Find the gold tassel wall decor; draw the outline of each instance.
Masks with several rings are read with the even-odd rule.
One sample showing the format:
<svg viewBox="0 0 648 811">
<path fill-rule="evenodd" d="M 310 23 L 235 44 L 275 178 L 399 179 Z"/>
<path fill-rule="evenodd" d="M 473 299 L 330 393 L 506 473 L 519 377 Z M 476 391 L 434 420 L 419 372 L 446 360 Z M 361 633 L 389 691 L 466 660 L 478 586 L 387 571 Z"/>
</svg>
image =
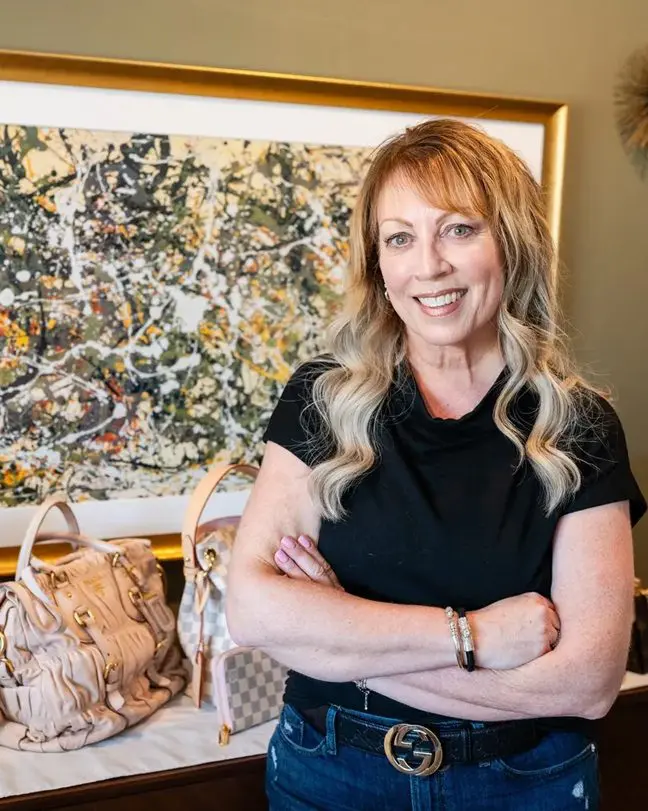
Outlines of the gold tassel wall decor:
<svg viewBox="0 0 648 811">
<path fill-rule="evenodd" d="M 621 70 L 615 92 L 615 107 L 617 128 L 624 148 L 633 163 L 638 169 L 642 177 L 648 174 L 648 46 L 633 53 Z"/>
</svg>

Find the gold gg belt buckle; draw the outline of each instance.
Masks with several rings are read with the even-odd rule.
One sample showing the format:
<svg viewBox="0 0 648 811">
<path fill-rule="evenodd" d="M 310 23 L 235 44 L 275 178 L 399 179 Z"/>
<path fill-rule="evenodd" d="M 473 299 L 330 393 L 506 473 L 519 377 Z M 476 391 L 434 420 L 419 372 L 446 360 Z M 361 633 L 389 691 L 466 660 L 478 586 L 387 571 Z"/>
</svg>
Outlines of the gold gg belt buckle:
<svg viewBox="0 0 648 811">
<path fill-rule="evenodd" d="M 443 755 L 441 743 L 437 735 L 431 730 L 421 725 L 397 724 L 389 729 L 385 735 L 384 742 L 384 748 L 385 754 L 391 765 L 402 773 L 424 777 L 434 774 L 441 766 Z M 434 747 L 433 753 L 426 750 L 422 751 L 417 747 L 424 742 L 432 743 Z M 416 763 L 410 763 L 406 757 L 418 759 Z M 395 751 L 395 748 L 407 751 L 403 752 Z"/>
</svg>

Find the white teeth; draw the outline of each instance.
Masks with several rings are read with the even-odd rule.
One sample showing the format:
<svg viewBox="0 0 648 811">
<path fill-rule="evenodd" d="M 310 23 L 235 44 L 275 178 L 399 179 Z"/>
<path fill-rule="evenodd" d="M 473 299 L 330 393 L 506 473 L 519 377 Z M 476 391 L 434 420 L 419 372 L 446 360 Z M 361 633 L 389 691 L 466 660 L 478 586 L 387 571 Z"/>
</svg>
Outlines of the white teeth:
<svg viewBox="0 0 648 811">
<path fill-rule="evenodd" d="M 455 292 L 443 295 L 432 297 L 419 297 L 419 301 L 425 306 L 430 307 L 441 307 L 453 303 L 463 296 L 464 292 L 455 291 Z"/>
</svg>

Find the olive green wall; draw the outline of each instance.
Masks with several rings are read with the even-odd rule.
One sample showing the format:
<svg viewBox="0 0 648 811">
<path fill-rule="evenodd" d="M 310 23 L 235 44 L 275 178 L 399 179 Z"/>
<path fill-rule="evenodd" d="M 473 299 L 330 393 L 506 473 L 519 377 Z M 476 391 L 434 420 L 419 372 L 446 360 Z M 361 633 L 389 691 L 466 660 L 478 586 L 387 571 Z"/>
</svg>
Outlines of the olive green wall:
<svg viewBox="0 0 648 811">
<path fill-rule="evenodd" d="M 109 4 L 83 0 L 22 0 L 3 9 L 0 27 L 0 48 L 49 51 L 341 77 L 550 98 L 567 102 L 571 110 L 561 254 L 567 267 L 565 302 L 579 356 L 613 385 L 629 441 L 634 469 L 644 489 L 648 492 L 648 362 L 648 180 L 642 183 L 622 152 L 613 124 L 612 97 L 615 75 L 629 52 L 648 42 L 648 3 L 644 0 L 535 0 L 467 0 L 460 4 L 420 0 L 328 0 L 316 3 L 309 0 L 182 0 L 114 0 Z M 636 530 L 637 568 L 648 582 L 648 518 Z"/>
</svg>

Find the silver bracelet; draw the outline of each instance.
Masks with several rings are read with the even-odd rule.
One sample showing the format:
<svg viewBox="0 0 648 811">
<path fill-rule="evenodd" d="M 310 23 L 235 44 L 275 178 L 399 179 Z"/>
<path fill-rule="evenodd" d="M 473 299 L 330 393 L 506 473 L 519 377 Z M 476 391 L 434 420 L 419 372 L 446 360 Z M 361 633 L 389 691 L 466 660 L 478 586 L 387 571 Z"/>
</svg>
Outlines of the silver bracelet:
<svg viewBox="0 0 648 811">
<path fill-rule="evenodd" d="M 460 638 L 459 630 L 456 613 L 452 607 L 448 606 L 445 610 L 446 617 L 447 617 L 451 635 L 455 648 L 456 657 L 458 666 L 462 669 L 466 669 L 466 664 L 464 660 L 464 653 Z"/>
<path fill-rule="evenodd" d="M 458 624 L 461 637 L 463 652 L 467 670 L 472 673 L 475 669 L 475 648 L 469 621 L 463 608 L 459 608 Z"/>
</svg>

